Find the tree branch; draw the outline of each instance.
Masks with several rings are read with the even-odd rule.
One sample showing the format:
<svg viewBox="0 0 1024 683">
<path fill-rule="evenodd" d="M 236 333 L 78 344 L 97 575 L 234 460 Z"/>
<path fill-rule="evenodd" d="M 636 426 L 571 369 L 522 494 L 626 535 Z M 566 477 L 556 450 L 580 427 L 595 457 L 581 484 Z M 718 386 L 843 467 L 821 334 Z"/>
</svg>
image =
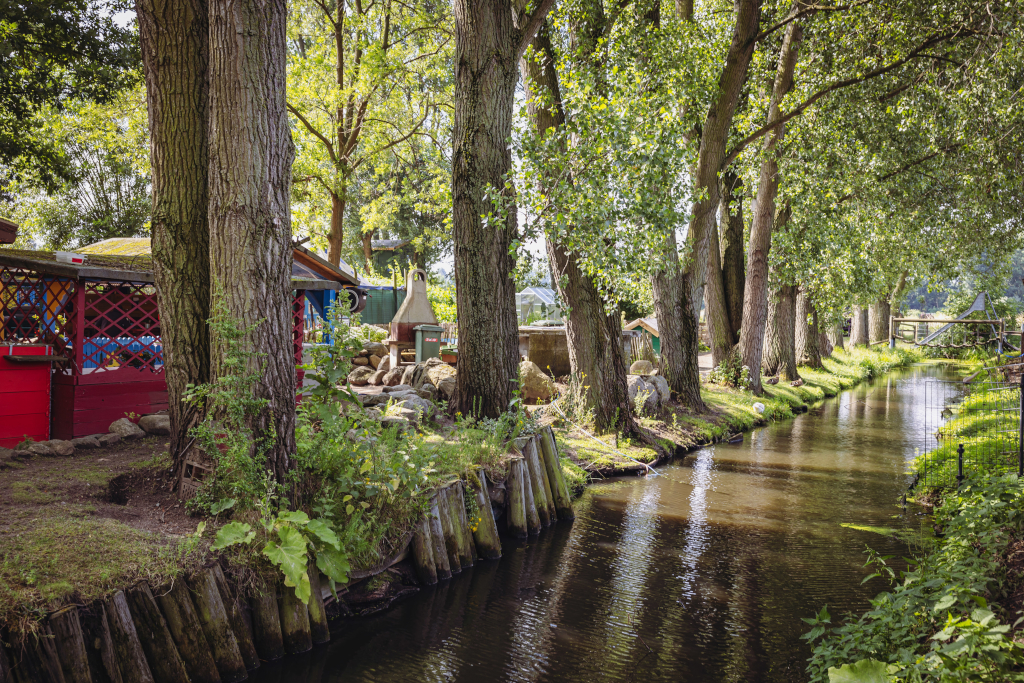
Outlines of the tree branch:
<svg viewBox="0 0 1024 683">
<path fill-rule="evenodd" d="M 516 49 L 515 60 L 517 62 L 521 59 L 530 43 L 540 28 L 546 16 L 555 4 L 555 0 L 540 0 L 537 6 L 532 14 L 523 24 L 518 33 L 518 45 Z"/>
<path fill-rule="evenodd" d="M 324 144 L 328 151 L 331 161 L 336 163 L 336 156 L 333 144 L 319 131 L 309 122 L 307 118 L 294 107 L 290 103 L 286 103 L 287 110 L 294 115 L 304 126 L 309 132 L 320 140 Z"/>
<path fill-rule="evenodd" d="M 800 10 L 788 16 L 782 21 L 762 31 L 754 38 L 755 42 L 760 41 L 779 29 L 800 18 L 817 12 L 834 11 L 843 11 L 871 3 L 874 0 L 862 0 L 847 5 L 833 6 L 825 6 L 817 5 L 805 6 Z"/>
</svg>

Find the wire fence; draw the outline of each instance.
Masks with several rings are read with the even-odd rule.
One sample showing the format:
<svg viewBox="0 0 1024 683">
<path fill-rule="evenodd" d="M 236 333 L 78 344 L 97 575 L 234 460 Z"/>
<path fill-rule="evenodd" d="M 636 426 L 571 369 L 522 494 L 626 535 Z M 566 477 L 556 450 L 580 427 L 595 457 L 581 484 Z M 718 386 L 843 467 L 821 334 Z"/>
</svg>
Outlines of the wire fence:
<svg viewBox="0 0 1024 683">
<path fill-rule="evenodd" d="M 916 474 L 915 487 L 929 490 L 954 487 L 971 475 L 992 475 L 1010 472 L 1020 473 L 1023 463 L 1021 445 L 1022 422 L 1021 417 L 1021 384 L 1010 382 L 978 382 L 967 384 L 956 381 L 933 380 L 926 384 L 925 443 L 914 463 Z"/>
</svg>

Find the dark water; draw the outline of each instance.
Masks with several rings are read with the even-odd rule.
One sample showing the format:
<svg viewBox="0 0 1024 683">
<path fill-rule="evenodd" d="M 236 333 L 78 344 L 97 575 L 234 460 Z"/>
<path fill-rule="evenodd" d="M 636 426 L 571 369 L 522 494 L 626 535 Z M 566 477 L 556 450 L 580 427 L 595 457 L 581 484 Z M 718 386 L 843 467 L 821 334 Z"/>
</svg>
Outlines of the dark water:
<svg viewBox="0 0 1024 683">
<path fill-rule="evenodd" d="M 576 506 L 577 519 L 548 530 L 530 544 L 506 544 L 501 561 L 481 564 L 434 589 L 425 590 L 381 616 L 334 623 L 331 643 L 310 655 L 264 667 L 257 679 L 261 683 L 491 681 L 802 681 L 810 648 L 798 638 L 807 628 L 802 621 L 827 603 L 832 614 L 866 609 L 868 599 L 885 588 L 878 578 L 862 586 L 865 544 L 885 553 L 905 554 L 902 543 L 870 532 L 840 527 L 841 523 L 878 526 L 919 525 L 919 518 L 895 519 L 897 501 L 906 488 L 905 462 L 922 443 L 925 421 L 924 378 L 937 370 L 919 366 L 849 391 L 794 419 L 752 432 L 740 446 L 721 445 L 698 451 L 693 466 L 669 465 L 660 477 L 612 479 L 590 487 Z"/>
</svg>

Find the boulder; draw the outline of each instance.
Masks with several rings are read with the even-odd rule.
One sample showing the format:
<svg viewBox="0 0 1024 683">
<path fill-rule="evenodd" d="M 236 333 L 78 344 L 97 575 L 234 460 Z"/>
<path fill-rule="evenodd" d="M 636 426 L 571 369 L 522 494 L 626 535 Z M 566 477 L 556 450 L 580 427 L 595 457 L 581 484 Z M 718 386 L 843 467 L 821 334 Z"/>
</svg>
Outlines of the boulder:
<svg viewBox="0 0 1024 683">
<path fill-rule="evenodd" d="M 136 439 L 145 437 L 145 432 L 137 425 L 127 418 L 120 418 L 112 423 L 109 428 L 109 432 L 116 434 L 122 439 Z"/>
<path fill-rule="evenodd" d="M 101 447 L 108 447 L 118 443 L 121 439 L 120 435 L 115 433 L 107 433 L 107 434 L 98 435 L 97 439 Z"/>
<path fill-rule="evenodd" d="M 368 385 L 369 377 L 373 374 L 373 370 L 366 366 L 356 366 L 349 374 L 347 379 L 350 384 L 354 386 L 364 386 Z"/>
<path fill-rule="evenodd" d="M 368 380 L 368 384 L 372 386 L 379 386 L 382 384 L 384 376 L 386 375 L 386 371 L 380 370 L 378 369 L 369 376 Z"/>
<path fill-rule="evenodd" d="M 436 385 L 438 392 L 438 398 L 450 401 L 454 393 L 456 385 L 456 380 L 454 376 L 444 378 L 439 382 Z"/>
<path fill-rule="evenodd" d="M 412 387 L 417 390 L 422 386 L 423 380 L 426 375 L 426 369 L 423 363 L 405 367 L 401 383 Z"/>
<path fill-rule="evenodd" d="M 425 367 L 429 369 L 430 368 L 440 365 L 447 365 L 440 358 L 436 357 L 432 357 L 427 359 L 424 363 Z"/>
<path fill-rule="evenodd" d="M 658 391 L 660 404 L 664 404 L 668 402 L 670 398 L 670 388 L 666 379 L 659 375 L 654 375 L 644 378 L 649 385 L 654 385 Z"/>
<path fill-rule="evenodd" d="M 654 366 L 650 361 L 644 360 L 635 361 L 630 367 L 628 374 L 633 375 L 649 375 L 654 373 Z"/>
<path fill-rule="evenodd" d="M 415 430 L 411 422 L 407 418 L 398 416 L 386 416 L 381 419 L 381 423 L 384 428 L 397 427 L 399 432 L 414 432 Z"/>
<path fill-rule="evenodd" d="M 435 386 L 425 381 L 420 389 L 416 390 L 416 394 L 421 398 L 430 401 L 435 399 L 437 391 Z"/>
<path fill-rule="evenodd" d="M 364 357 L 356 357 L 352 359 L 352 363 L 356 366 L 368 366 L 370 363 L 368 358 Z"/>
<path fill-rule="evenodd" d="M 381 362 L 381 357 L 376 355 L 372 355 L 368 357 L 369 363 L 374 369 L 378 369 Z"/>
<path fill-rule="evenodd" d="M 169 436 L 171 433 L 171 427 L 169 415 L 153 414 L 155 415 L 146 415 L 139 420 L 139 427 L 143 429 L 147 434 L 154 435 Z"/>
<path fill-rule="evenodd" d="M 88 436 L 71 439 L 71 444 L 77 449 L 93 449 L 101 447 L 97 436 L 93 435 L 92 436 Z"/>
<path fill-rule="evenodd" d="M 441 382 L 446 378 L 450 378 L 454 379 L 456 376 L 456 370 L 451 366 L 445 363 L 439 361 L 433 365 L 428 359 L 426 365 L 426 374 L 432 384 L 436 387 L 440 388 Z"/>
<path fill-rule="evenodd" d="M 389 354 L 386 354 L 381 357 L 380 363 L 377 368 L 378 370 L 386 372 L 391 369 L 391 359 Z"/>
<path fill-rule="evenodd" d="M 520 363 L 520 368 L 519 372 L 521 384 L 520 391 L 521 398 L 525 401 L 549 401 L 554 392 L 554 385 L 551 379 L 534 363 L 528 360 Z"/>
<path fill-rule="evenodd" d="M 627 386 L 628 394 L 631 405 L 636 405 L 636 398 L 638 394 L 644 394 L 646 397 L 641 409 L 644 414 L 652 415 L 656 413 L 660 402 L 659 392 L 657 388 L 654 384 L 648 384 L 643 377 L 636 375 L 628 375 Z"/>
<path fill-rule="evenodd" d="M 72 456 L 75 452 L 75 447 L 71 442 L 64 440 L 54 439 L 47 442 L 54 454 L 54 455 L 64 457 Z"/>
<path fill-rule="evenodd" d="M 357 357 L 368 357 L 370 354 L 370 352 L 364 348 L 364 349 L 359 350 L 357 353 Z"/>
<path fill-rule="evenodd" d="M 370 356 L 374 355 L 382 358 L 388 355 L 388 347 L 379 342 L 371 341 L 363 341 L 363 350 L 367 352 L 366 355 Z"/>
<path fill-rule="evenodd" d="M 401 367 L 396 367 L 388 370 L 382 380 L 382 384 L 386 387 L 392 387 L 401 384 L 402 375 L 405 370 Z"/>
<path fill-rule="evenodd" d="M 15 459 L 15 452 L 11 449 L 0 447 L 0 469 L 7 467 L 11 461 Z"/>
<path fill-rule="evenodd" d="M 413 387 L 409 385 L 403 384 L 398 384 L 393 386 L 385 387 L 382 391 L 386 393 L 398 393 L 412 391 Z"/>
<path fill-rule="evenodd" d="M 379 394 L 363 394 L 359 396 L 361 402 L 364 407 L 381 405 L 386 404 L 391 397 L 391 394 L 381 393 Z"/>
<path fill-rule="evenodd" d="M 432 417 L 436 412 L 436 406 L 431 402 L 415 395 L 402 396 L 402 400 L 397 404 L 402 408 L 413 411 L 419 416 L 420 415 L 428 419 Z M 414 423 L 419 421 L 418 419 L 413 421 Z"/>
<path fill-rule="evenodd" d="M 19 447 L 17 451 L 22 451 L 38 456 L 53 456 L 54 454 L 53 450 L 48 442 L 33 442 Z"/>
</svg>

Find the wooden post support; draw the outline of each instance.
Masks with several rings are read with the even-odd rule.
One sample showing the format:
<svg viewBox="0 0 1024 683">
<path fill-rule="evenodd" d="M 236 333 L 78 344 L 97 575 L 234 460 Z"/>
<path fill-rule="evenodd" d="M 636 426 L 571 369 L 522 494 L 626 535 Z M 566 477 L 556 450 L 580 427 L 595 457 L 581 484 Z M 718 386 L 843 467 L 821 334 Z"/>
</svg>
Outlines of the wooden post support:
<svg viewBox="0 0 1024 683">
<path fill-rule="evenodd" d="M 281 586 L 278 601 L 285 652 L 289 654 L 298 654 L 312 650 L 312 640 L 307 606 L 295 595 L 294 589 L 287 586 Z"/>
<path fill-rule="evenodd" d="M 167 589 L 157 591 L 156 600 L 166 620 L 169 630 L 188 673 L 191 683 L 222 683 L 210 646 L 205 637 L 200 620 L 194 608 L 189 590 L 183 579 L 178 578 Z"/>
<path fill-rule="evenodd" d="M 538 453 L 540 436 L 534 436 L 527 441 L 522 450 L 533 485 L 534 499 L 542 526 L 549 526 L 556 518 L 556 514 L 551 487 L 547 475 L 546 470 L 542 464 Z"/>
<path fill-rule="evenodd" d="M 78 615 L 78 609 L 75 605 L 61 610 L 49 616 L 48 621 L 53 634 L 58 657 L 66 683 L 92 683 L 87 654 Z M 4 680 L 0 674 L 0 681 Z"/>
<path fill-rule="evenodd" d="M 191 596 L 204 633 L 210 645 L 214 659 L 223 683 L 233 683 L 246 679 L 248 674 L 243 660 L 212 570 L 208 568 L 198 573 L 191 582 L 192 592 Z"/>
<path fill-rule="evenodd" d="M 558 519 L 574 519 L 574 514 L 567 486 L 562 472 L 555 439 L 551 427 L 547 426 L 540 432 L 541 451 L 546 469 L 553 492 L 554 500 L 558 515 Z"/>
<path fill-rule="evenodd" d="M 123 683 L 113 642 L 105 607 L 103 601 L 97 600 L 87 607 L 82 609 L 79 614 L 79 618 L 88 657 L 91 677 L 94 683 Z"/>
<path fill-rule="evenodd" d="M 444 533 L 441 522 L 436 494 L 433 499 L 427 516 L 427 520 L 430 530 L 432 543 L 432 547 L 438 580 L 446 580 L 452 577 L 452 572 L 448 557 L 445 541 Z"/>
<path fill-rule="evenodd" d="M 895 349 L 896 341 L 894 326 L 894 317 L 890 315 L 889 320 L 889 349 Z"/>
<path fill-rule="evenodd" d="M 10 661 L 14 682 L 19 683 L 65 683 L 64 674 L 59 659 L 56 647 L 47 628 L 43 625 L 41 632 L 22 636 L 23 641 L 11 643 L 12 651 Z"/>
<path fill-rule="evenodd" d="M 527 529 L 528 535 L 535 535 L 540 533 L 541 525 L 538 510 L 536 506 L 533 489 L 533 485 L 529 470 L 524 456 L 522 460 L 522 468 L 524 484 L 523 488 Z"/>
<path fill-rule="evenodd" d="M 320 572 L 315 562 L 309 562 L 308 572 L 311 588 L 311 596 L 308 606 L 308 610 L 312 642 L 316 644 L 323 644 L 330 641 L 330 632 L 322 595 L 320 579 Z"/>
<path fill-rule="evenodd" d="M 260 667 L 260 660 L 253 642 L 251 624 L 243 614 L 243 604 L 240 599 L 231 588 L 220 566 L 216 564 L 211 567 L 211 571 L 215 580 L 228 616 L 228 622 L 235 637 L 243 661 L 247 670 L 252 671 Z"/>
<path fill-rule="evenodd" d="M 190 679 L 168 628 L 165 620 L 159 609 L 147 583 L 143 582 L 127 592 L 126 597 L 142 649 L 145 654 L 156 683 L 179 683 Z"/>
<path fill-rule="evenodd" d="M 272 661 L 282 658 L 284 654 L 283 638 L 277 599 L 273 587 L 268 587 L 266 592 L 250 599 L 250 605 L 252 613 L 254 644 L 261 658 L 266 661 Z"/>
<path fill-rule="evenodd" d="M 509 533 L 516 538 L 525 539 L 528 535 L 526 516 L 526 497 L 524 489 L 526 484 L 525 469 L 522 457 L 510 461 L 510 469 L 507 484 L 507 496 L 506 503 L 508 511 L 507 523 Z"/>
<path fill-rule="evenodd" d="M 123 683 L 156 683 L 141 646 L 124 593 L 119 591 L 105 601 L 106 612 L 109 628 Z"/>
<path fill-rule="evenodd" d="M 477 553 L 466 510 L 464 483 L 460 481 L 448 489 L 451 503 L 450 509 L 454 512 L 457 531 L 460 536 L 460 564 L 464 568 L 473 566 L 477 557 Z"/>
<path fill-rule="evenodd" d="M 412 551 L 414 564 L 419 582 L 425 585 L 433 585 L 437 583 L 437 575 L 433 552 L 433 544 L 427 519 L 423 518 L 417 526 L 412 541 Z"/>
<path fill-rule="evenodd" d="M 445 549 L 452 574 L 460 573 L 462 568 L 460 559 L 459 546 L 455 531 L 455 525 L 452 518 L 453 513 L 449 509 L 449 501 L 446 487 L 437 491 L 435 497 L 440 517 Z"/>
<path fill-rule="evenodd" d="M 484 559 L 497 559 L 501 557 L 501 546 L 488 492 L 485 471 L 481 468 L 468 473 L 470 486 L 473 490 L 473 494 L 478 510 L 478 520 L 469 520 L 474 529 L 473 536 L 479 555 Z"/>
<path fill-rule="evenodd" d="M 14 677 L 6 650 L 3 645 L 2 638 L 0 638 L 0 683 L 15 683 Z"/>
</svg>

